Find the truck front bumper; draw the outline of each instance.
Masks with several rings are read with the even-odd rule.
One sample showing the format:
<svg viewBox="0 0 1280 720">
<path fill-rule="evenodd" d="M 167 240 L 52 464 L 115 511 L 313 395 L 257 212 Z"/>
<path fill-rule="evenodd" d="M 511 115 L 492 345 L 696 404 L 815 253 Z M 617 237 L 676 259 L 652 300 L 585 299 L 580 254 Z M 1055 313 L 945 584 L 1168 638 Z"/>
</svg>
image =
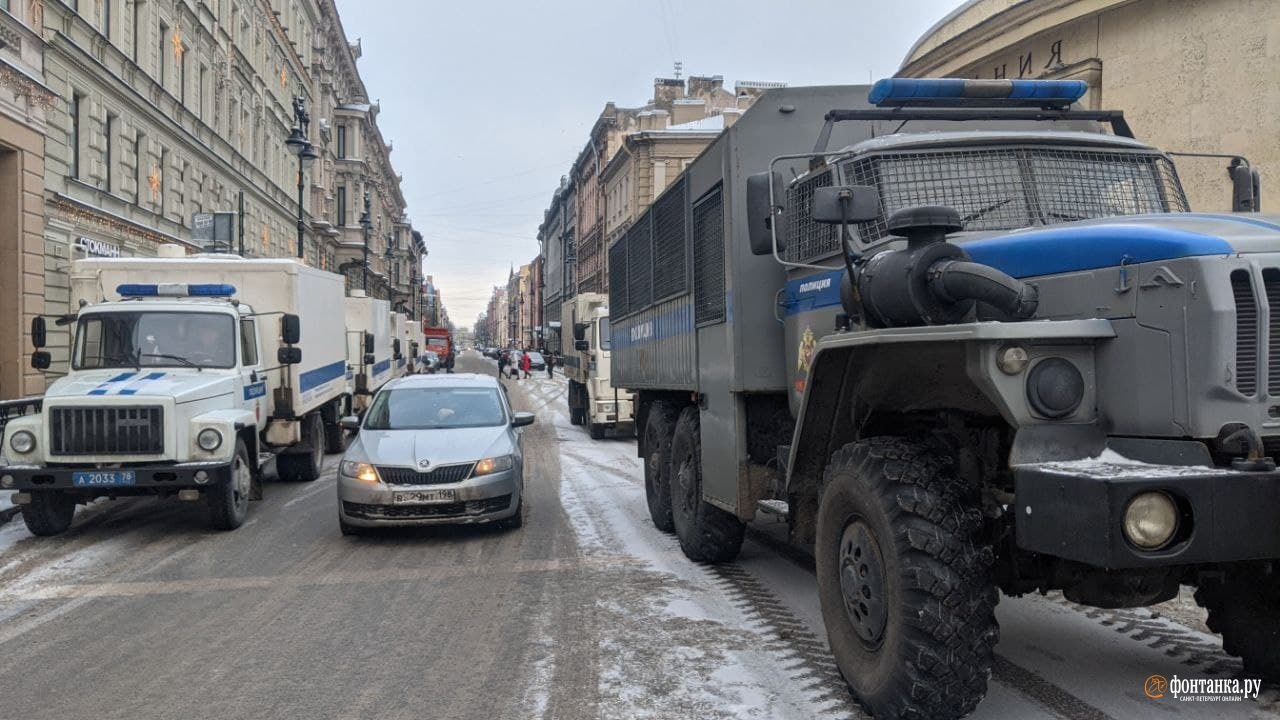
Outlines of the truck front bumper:
<svg viewBox="0 0 1280 720">
<path fill-rule="evenodd" d="M 181 463 L 123 467 L 51 467 L 12 465 L 0 467 L 0 490 L 36 491 L 43 490 L 73 490 L 89 495 L 145 495 L 160 494 L 185 488 L 204 488 L 215 487 L 230 482 L 232 473 L 230 461 L 215 462 Z M 79 473 L 110 473 L 122 471 L 133 472 L 133 483 L 124 485 L 77 484 L 76 480 Z"/>
<path fill-rule="evenodd" d="M 1280 558 L 1280 472 L 1240 472 L 1210 468 L 1140 464 L 1113 465 L 1087 462 L 1015 466 L 1016 543 L 1020 548 L 1104 568 L 1116 569 L 1228 562 Z M 1134 497 L 1149 492 L 1165 493 L 1178 509 L 1178 527 L 1168 545 L 1156 550 L 1143 550 L 1128 540 L 1124 530 L 1125 513 Z"/>
</svg>

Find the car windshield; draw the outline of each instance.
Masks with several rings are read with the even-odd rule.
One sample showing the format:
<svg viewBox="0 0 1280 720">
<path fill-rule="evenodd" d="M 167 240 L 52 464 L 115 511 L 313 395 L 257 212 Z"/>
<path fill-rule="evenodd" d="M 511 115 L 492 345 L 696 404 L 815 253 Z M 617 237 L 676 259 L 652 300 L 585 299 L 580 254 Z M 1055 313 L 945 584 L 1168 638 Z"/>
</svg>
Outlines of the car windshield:
<svg viewBox="0 0 1280 720">
<path fill-rule="evenodd" d="M 224 313 L 150 312 L 102 312 L 82 316 L 78 323 L 73 367 L 78 370 L 167 366 L 218 368 L 234 368 L 236 350 L 234 318 Z"/>
<path fill-rule="evenodd" d="M 364 427 L 370 430 L 401 430 L 458 428 L 500 426 L 507 422 L 504 406 L 495 388 L 475 387 L 401 388 L 385 390 L 377 394 L 367 414 Z"/>
</svg>

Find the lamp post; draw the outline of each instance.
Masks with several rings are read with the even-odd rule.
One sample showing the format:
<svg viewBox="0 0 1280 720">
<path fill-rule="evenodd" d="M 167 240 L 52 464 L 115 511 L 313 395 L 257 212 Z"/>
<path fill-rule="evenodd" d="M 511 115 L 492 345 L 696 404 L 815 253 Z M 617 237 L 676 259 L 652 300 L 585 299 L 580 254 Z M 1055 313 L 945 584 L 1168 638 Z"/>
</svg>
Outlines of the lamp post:
<svg viewBox="0 0 1280 720">
<path fill-rule="evenodd" d="M 417 305 L 421 289 L 418 284 L 417 271 L 417 263 L 410 263 L 410 270 L 411 311 L 411 316 L 416 320 L 420 320 L 418 313 Z"/>
<path fill-rule="evenodd" d="M 363 262 L 362 289 L 367 295 L 367 286 L 369 262 L 368 258 L 369 252 L 369 236 L 371 227 L 370 210 L 370 204 L 371 202 L 370 193 L 366 190 L 363 195 L 363 212 L 358 222 L 362 226 L 363 239 Z"/>
<path fill-rule="evenodd" d="M 285 143 L 290 152 L 298 158 L 297 189 L 298 212 L 297 219 L 297 257 L 302 260 L 305 256 L 304 239 L 305 224 L 304 219 L 304 171 L 318 156 L 308 139 L 309 115 L 306 110 L 302 96 L 295 96 L 292 103 L 295 121 L 295 125 Z"/>
</svg>

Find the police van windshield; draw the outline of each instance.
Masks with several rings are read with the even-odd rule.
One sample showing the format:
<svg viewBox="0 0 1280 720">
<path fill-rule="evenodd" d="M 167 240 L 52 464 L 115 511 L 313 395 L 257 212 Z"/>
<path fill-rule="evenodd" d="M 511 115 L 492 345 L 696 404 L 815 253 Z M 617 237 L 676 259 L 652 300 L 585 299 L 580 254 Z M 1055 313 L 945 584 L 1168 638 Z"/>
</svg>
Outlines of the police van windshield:
<svg viewBox="0 0 1280 720">
<path fill-rule="evenodd" d="M 174 367 L 234 368 L 236 348 L 234 319 L 229 315 L 217 313 L 165 312 L 110 312 L 82 316 L 78 322 L 73 367 L 78 370 L 113 368 Z"/>
</svg>

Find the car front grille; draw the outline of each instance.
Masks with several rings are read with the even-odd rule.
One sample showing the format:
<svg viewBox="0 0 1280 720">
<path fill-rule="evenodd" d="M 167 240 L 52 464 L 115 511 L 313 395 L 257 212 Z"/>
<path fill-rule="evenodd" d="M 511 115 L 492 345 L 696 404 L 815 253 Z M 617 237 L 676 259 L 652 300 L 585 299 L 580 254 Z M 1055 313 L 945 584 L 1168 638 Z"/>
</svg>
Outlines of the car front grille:
<svg viewBox="0 0 1280 720">
<path fill-rule="evenodd" d="M 484 515 L 505 510 L 510 506 L 511 495 L 508 494 L 492 498 L 443 504 L 395 505 L 376 505 L 343 501 L 343 511 L 348 517 L 367 519 L 442 519 L 469 517 Z"/>
<path fill-rule="evenodd" d="M 460 464 L 441 466 L 425 472 L 419 472 L 412 468 L 378 466 L 377 470 L 383 482 L 392 485 L 434 485 L 460 482 L 469 478 L 475 463 Z"/>
<path fill-rule="evenodd" d="M 56 407 L 50 409 L 50 455 L 140 455 L 161 454 L 164 450 L 163 408 L 156 406 L 144 407 Z"/>
</svg>

